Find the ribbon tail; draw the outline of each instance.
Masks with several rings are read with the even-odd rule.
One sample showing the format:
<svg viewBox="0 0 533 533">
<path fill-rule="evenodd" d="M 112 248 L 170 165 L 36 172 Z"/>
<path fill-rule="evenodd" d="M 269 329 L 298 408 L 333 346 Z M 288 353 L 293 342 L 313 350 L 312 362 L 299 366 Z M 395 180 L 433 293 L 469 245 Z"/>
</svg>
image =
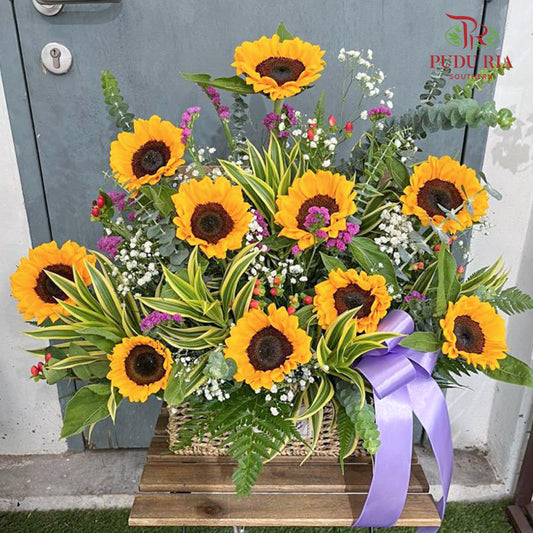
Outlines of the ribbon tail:
<svg viewBox="0 0 533 533">
<path fill-rule="evenodd" d="M 449 416 L 446 402 L 441 390 L 433 378 L 421 369 L 417 367 L 417 378 L 408 384 L 407 388 L 413 410 L 427 433 L 436 461 L 440 475 L 443 494 L 442 498 L 437 504 L 439 515 L 443 519 L 450 487 L 453 469 L 453 446 Z M 417 530 L 418 533 L 436 533 L 440 527 L 422 527 Z"/>
<path fill-rule="evenodd" d="M 375 458 L 373 476 L 368 495 L 359 518 L 354 523 L 351 527 L 390 527 L 394 525 L 402 513 L 407 495 L 410 477 L 412 453 L 412 434 L 413 418 L 408 393 L 406 387 L 402 387 L 381 399 L 375 394 L 375 409 L 377 426 L 380 432 L 380 445 Z"/>
</svg>

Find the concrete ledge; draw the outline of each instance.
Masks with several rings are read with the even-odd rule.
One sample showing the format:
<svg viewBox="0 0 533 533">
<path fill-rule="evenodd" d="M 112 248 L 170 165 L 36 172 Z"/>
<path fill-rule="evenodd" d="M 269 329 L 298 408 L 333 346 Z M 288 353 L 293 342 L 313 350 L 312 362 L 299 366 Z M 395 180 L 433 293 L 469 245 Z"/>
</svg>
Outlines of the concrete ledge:
<svg viewBox="0 0 533 533">
<path fill-rule="evenodd" d="M 12 456 L 0 456 L 0 511 L 17 511 L 81 509 L 128 508 L 132 504 L 144 464 L 146 450 L 105 450 L 75 454 Z M 476 450 L 455 450 L 455 468 L 450 497 L 450 501 L 472 501 L 495 500 L 508 496 L 505 486 L 497 480 L 491 467 L 483 454 Z M 416 452 L 432 487 L 432 493 L 438 498 L 440 494 L 437 469 L 430 450 L 417 446 Z"/>
</svg>

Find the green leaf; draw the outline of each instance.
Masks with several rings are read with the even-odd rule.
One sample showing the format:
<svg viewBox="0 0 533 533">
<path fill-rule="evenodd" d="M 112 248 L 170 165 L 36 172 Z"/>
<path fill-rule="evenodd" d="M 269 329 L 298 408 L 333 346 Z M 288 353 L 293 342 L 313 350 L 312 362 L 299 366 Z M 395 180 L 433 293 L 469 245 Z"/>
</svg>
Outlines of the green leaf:
<svg viewBox="0 0 533 533">
<path fill-rule="evenodd" d="M 181 366 L 174 362 L 164 394 L 164 400 L 171 406 L 179 406 L 188 397 L 207 381 L 208 377 L 202 373 L 208 360 L 208 355 L 206 354 L 199 357 L 195 365 L 190 372 L 186 372 Z"/>
<path fill-rule="evenodd" d="M 319 384 L 314 393 L 312 399 L 310 397 L 311 403 L 304 413 L 298 415 L 291 418 L 291 420 L 298 421 L 309 418 L 316 414 L 320 410 L 322 410 L 333 397 L 335 392 L 334 386 L 328 377 L 324 375 L 319 375 Z"/>
<path fill-rule="evenodd" d="M 290 32 L 289 32 L 283 22 L 280 22 L 276 31 L 276 33 L 279 37 L 281 42 L 287 39 L 289 40 L 294 38 Z"/>
<path fill-rule="evenodd" d="M 395 184 L 402 190 L 409 185 L 409 173 L 405 165 L 396 159 L 391 156 L 387 161 L 387 167 Z"/>
<path fill-rule="evenodd" d="M 367 274 L 381 274 L 386 278 L 387 284 L 393 286 L 395 294 L 399 292 L 398 285 L 393 265 L 390 259 L 385 253 L 380 250 L 378 245 L 374 241 L 369 238 L 356 236 L 349 246 L 350 252 L 355 260 Z"/>
<path fill-rule="evenodd" d="M 325 127 L 325 90 L 321 91 L 321 95 L 316 104 L 313 115 L 316 118 L 318 126 Z"/>
<path fill-rule="evenodd" d="M 320 252 L 321 259 L 327 271 L 329 272 L 333 270 L 340 269 L 345 272 L 347 269 L 346 265 L 339 259 L 335 257 L 326 254 L 322 252 Z"/>
<path fill-rule="evenodd" d="M 486 375 L 496 380 L 508 383 L 525 386 L 533 388 L 533 370 L 524 362 L 508 354 L 505 359 L 499 360 L 500 368 L 494 370 L 486 369 L 482 370 Z"/>
<path fill-rule="evenodd" d="M 208 360 L 203 372 L 208 377 L 217 380 L 225 379 L 226 380 L 232 378 L 236 371 L 236 362 L 232 359 L 226 359 L 221 350 L 214 350 L 209 355 Z"/>
<path fill-rule="evenodd" d="M 490 299 L 490 303 L 506 314 L 510 315 L 527 311 L 533 309 L 533 299 L 529 294 L 522 292 L 518 287 L 511 287 L 501 291 Z"/>
<path fill-rule="evenodd" d="M 87 427 L 99 421 L 108 417 L 109 413 L 107 405 L 111 392 L 109 384 L 97 384 L 86 386 L 78 390 L 68 403 L 66 408 L 63 427 L 61 433 L 61 438 L 66 438 L 80 433 Z"/>
<path fill-rule="evenodd" d="M 457 265 L 454 257 L 446 247 L 442 246 L 438 253 L 438 261 L 437 266 L 438 280 L 436 306 L 436 313 L 439 317 L 446 312 L 449 302 L 454 302 L 458 295 L 461 287 L 457 277 Z"/>
<path fill-rule="evenodd" d="M 355 427 L 351 420 L 348 416 L 344 407 L 340 403 L 336 402 L 336 414 L 337 412 L 336 423 L 337 433 L 339 441 L 339 457 L 342 473 L 344 473 L 344 459 L 352 454 L 357 447 L 359 439 L 355 430 Z"/>
<path fill-rule="evenodd" d="M 225 77 L 214 79 L 213 80 L 209 74 L 196 74 L 180 72 L 180 75 L 186 80 L 197 84 L 203 87 L 211 86 L 215 88 L 241 94 L 253 94 L 254 90 L 252 86 L 247 84 L 245 80 L 239 76 Z"/>
<path fill-rule="evenodd" d="M 442 345 L 442 342 L 438 340 L 437 336 L 431 332 L 426 332 L 418 331 L 420 332 L 415 332 L 402 339 L 399 344 L 404 347 L 423 352 L 433 352 L 441 349 Z"/>
<path fill-rule="evenodd" d="M 250 302 L 252 298 L 256 280 L 257 280 L 257 276 L 249 280 L 242 288 L 238 293 L 235 298 L 231 306 L 233 315 L 236 323 L 242 316 L 248 310 Z"/>
<path fill-rule="evenodd" d="M 114 76 L 108 71 L 103 70 L 101 74 L 101 84 L 105 102 L 108 106 L 108 113 L 115 118 L 115 124 L 117 128 L 126 131 L 131 131 L 134 115 L 128 111 L 128 106 L 124 101 L 119 89 L 118 84 Z"/>
</svg>

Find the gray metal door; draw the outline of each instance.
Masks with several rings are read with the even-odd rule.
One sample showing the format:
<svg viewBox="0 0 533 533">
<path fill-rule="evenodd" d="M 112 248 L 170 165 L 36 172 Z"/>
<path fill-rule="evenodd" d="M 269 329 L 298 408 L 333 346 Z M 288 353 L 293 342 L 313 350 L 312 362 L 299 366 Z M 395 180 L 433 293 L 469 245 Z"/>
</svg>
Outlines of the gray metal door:
<svg viewBox="0 0 533 533">
<path fill-rule="evenodd" d="M 374 60 L 388 76 L 388 85 L 395 88 L 395 114 L 415 105 L 430 71 L 430 55 L 457 53 L 445 39 L 445 31 L 454 23 L 445 14 L 465 15 L 503 29 L 506 5 L 504 0 L 448 0 L 444 3 L 421 0 L 283 0 L 266 1 L 262 0 L 123 0 L 119 3 L 102 2 L 69 4 L 56 16 L 47 17 L 39 13 L 30 0 L 4 0 L 0 9 L 0 32 L 5 29 L 18 37 L 35 139 L 17 138 L 19 158 L 34 157 L 30 152 L 36 146 L 40 177 L 29 171 L 22 176 L 34 243 L 43 240 L 43 224 L 49 223 L 51 236 L 58 241 L 72 239 L 93 247 L 100 229 L 89 222 L 89 209 L 98 187 L 104 184 L 102 171 L 107 169 L 109 143 L 116 133 L 104 107 L 99 82 L 100 70 L 108 69 L 115 74 L 132 111 L 141 118 L 157 114 L 176 123 L 186 106 L 200 104 L 208 111 L 208 103 L 198 89 L 181 79 L 177 72 L 206 72 L 218 76 L 232 75 L 233 48 L 244 40 L 252 40 L 264 34 L 271 35 L 282 19 L 293 34 L 321 45 L 327 52 L 325 58 L 329 65 L 315 88 L 293 99 L 292 103 L 305 112 L 310 112 L 322 88 L 327 90 L 326 112 L 335 114 L 340 85 L 341 69 L 336 57 L 341 46 L 348 49 L 371 48 L 374 52 Z M 95 447 L 140 447 L 148 444 L 160 403 L 154 400 L 144 405 L 125 405 L 121 407 L 116 428 L 104 422 L 95 429 L 93 441 Z M 435 154 L 460 153 L 469 160 L 482 158 L 484 143 L 483 132 L 468 140 L 464 130 L 456 130 L 437 135 L 426 148 Z M 42 68 L 40 58 L 42 48 L 49 42 L 58 42 L 68 47 L 73 57 L 72 69 L 65 75 L 53 75 Z M 221 133 L 215 115 L 206 111 L 195 136 L 203 144 L 220 146 Z M 252 98 L 255 117 L 270 112 L 268 100 L 258 96 Z M 9 104 L 16 101 L 15 91 L 6 89 Z M 474 69 L 461 69 L 462 73 L 472 73 Z"/>
</svg>

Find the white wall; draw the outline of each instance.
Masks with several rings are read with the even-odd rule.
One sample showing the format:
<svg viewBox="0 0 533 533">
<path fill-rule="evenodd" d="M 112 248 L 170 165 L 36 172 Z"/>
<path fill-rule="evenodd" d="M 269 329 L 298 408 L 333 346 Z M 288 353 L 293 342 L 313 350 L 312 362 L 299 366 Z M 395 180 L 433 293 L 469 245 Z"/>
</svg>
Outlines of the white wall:
<svg viewBox="0 0 533 533">
<path fill-rule="evenodd" d="M 66 450 L 66 443 L 58 440 L 62 423 L 56 387 L 51 387 L 42 382 L 37 384 L 28 378 L 30 367 L 39 360 L 24 351 L 39 346 L 35 341 L 18 333 L 28 327 L 18 313 L 10 293 L 9 277 L 16 268 L 19 258 L 26 255 L 31 243 L 15 153 L 0 72 L 0 173 L 2 186 L 0 197 L 1 228 L 0 237 L 0 299 L 4 304 L 0 313 L 0 337 L 2 344 L 0 355 L 0 454 L 58 453 Z"/>
<path fill-rule="evenodd" d="M 531 97 L 533 74 L 531 67 L 531 56 L 533 52 L 533 35 L 530 30 L 533 17 L 533 3 L 529 0 L 514 0 L 510 3 L 502 55 L 509 56 L 514 68 L 498 81 L 495 95 L 496 107 L 509 107 L 518 118 L 509 132 L 490 130 L 483 169 L 492 185 L 504 195 L 502 202 L 492 200 L 490 218 L 494 225 L 486 236 L 477 231 L 473 236 L 472 251 L 474 258 L 470 271 L 494 262 L 501 254 L 512 269 L 508 283 L 518 286 L 533 295 L 533 219 L 532 214 L 533 186 L 533 101 Z M 511 487 L 516 477 L 517 468 L 523 454 L 525 430 L 531 425 L 533 402 L 533 391 L 510 385 L 496 383 L 481 376 L 463 381 L 471 390 L 454 391 L 448 395 L 456 447 L 476 446 L 486 450 L 497 474 Z M 533 312 L 510 318 L 508 322 L 508 342 L 510 353 L 531 364 L 533 348 Z"/>
</svg>

